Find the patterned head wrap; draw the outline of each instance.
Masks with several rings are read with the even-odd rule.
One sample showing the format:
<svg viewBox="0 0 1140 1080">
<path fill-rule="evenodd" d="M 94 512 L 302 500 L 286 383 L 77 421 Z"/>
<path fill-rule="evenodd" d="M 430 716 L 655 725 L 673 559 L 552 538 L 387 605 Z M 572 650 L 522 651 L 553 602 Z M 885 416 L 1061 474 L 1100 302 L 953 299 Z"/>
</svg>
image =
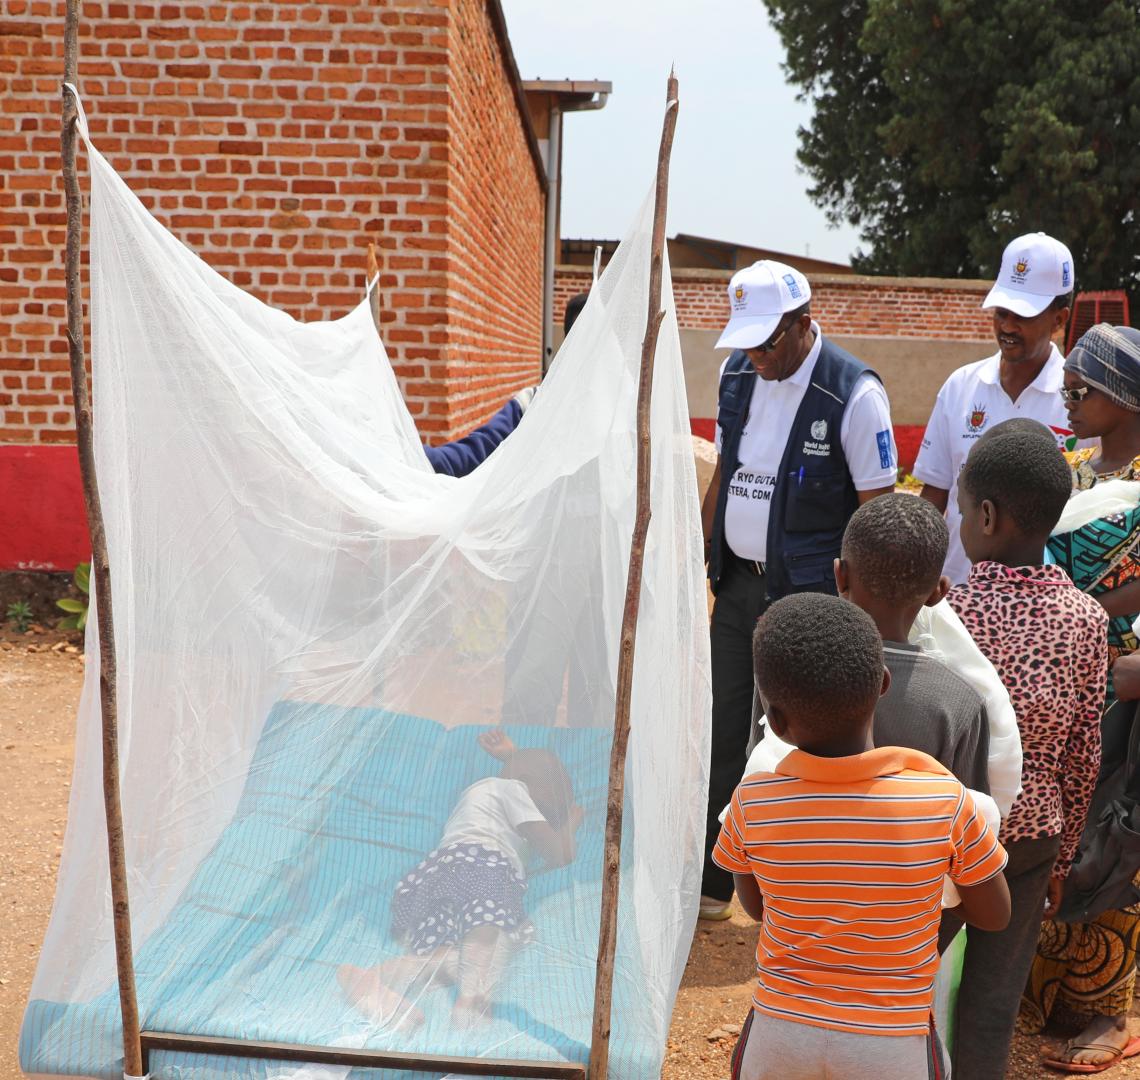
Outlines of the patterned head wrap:
<svg viewBox="0 0 1140 1080">
<path fill-rule="evenodd" d="M 1084 382 L 1106 394 L 1115 404 L 1134 412 L 1140 412 L 1140 330 L 1128 327 L 1115 327 L 1103 323 L 1095 325 L 1080 337 L 1064 364 L 1064 369 L 1080 376 Z"/>
</svg>

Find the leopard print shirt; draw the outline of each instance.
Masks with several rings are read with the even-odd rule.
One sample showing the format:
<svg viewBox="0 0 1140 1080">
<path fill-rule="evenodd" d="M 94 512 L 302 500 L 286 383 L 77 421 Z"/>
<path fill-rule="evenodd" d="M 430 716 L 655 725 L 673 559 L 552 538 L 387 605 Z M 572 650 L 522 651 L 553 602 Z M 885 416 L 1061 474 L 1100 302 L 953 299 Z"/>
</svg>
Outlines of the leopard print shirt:
<svg viewBox="0 0 1140 1080">
<path fill-rule="evenodd" d="M 1057 566 L 1008 567 L 991 561 L 974 564 L 968 582 L 952 589 L 947 597 L 983 654 L 992 662 L 1010 695 L 1020 731 L 1023 753 L 1022 790 L 1002 825 L 1000 838 L 1003 842 L 1041 838 L 1061 834 L 1062 840 L 1054 874 L 1065 877 L 1075 854 L 1095 784 L 1100 762 L 1100 716 L 1105 696 L 1107 664 L 1107 616 L 1101 606 L 1077 589 L 1065 572 Z"/>
</svg>

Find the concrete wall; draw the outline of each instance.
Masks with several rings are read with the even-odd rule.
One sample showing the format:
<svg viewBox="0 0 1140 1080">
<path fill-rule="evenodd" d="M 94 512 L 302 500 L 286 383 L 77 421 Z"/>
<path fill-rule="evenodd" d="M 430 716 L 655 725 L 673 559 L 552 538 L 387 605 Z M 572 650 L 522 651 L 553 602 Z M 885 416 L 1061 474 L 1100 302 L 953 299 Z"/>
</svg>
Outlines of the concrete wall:
<svg viewBox="0 0 1140 1080">
<path fill-rule="evenodd" d="M 946 377 L 957 367 L 990 354 L 995 350 L 990 316 L 979 309 L 990 282 L 831 275 L 812 277 L 813 313 L 826 333 L 837 343 L 870 365 L 882 376 L 890 398 L 901 465 L 911 468 L 937 392 Z M 718 370 L 728 351 L 713 348 L 728 315 L 726 289 L 730 274 L 679 268 L 672 272 L 693 432 L 711 439 L 715 419 Z M 556 281 L 556 318 L 560 323 L 566 300 L 589 286 L 589 274 L 574 266 L 560 268 Z"/>
<path fill-rule="evenodd" d="M 892 418 L 897 425 L 925 426 L 938 390 L 949 373 L 959 366 L 981 358 L 995 350 L 987 343 L 828 334 L 830 339 L 875 369 L 883 379 L 891 402 Z M 713 348 L 720 331 L 682 329 L 680 334 L 685 363 L 685 375 L 691 417 L 698 419 L 715 417 L 718 368 L 728 354 Z"/>
</svg>

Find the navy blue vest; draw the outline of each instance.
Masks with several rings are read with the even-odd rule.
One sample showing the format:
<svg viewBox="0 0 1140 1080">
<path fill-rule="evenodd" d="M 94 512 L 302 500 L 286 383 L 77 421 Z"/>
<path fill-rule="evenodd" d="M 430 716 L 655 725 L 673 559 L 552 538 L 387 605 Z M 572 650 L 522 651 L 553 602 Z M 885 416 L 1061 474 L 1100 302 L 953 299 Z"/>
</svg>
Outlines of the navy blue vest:
<svg viewBox="0 0 1140 1080">
<path fill-rule="evenodd" d="M 792 592 L 836 592 L 832 561 L 839 556 L 844 528 L 859 503 L 840 439 L 842 418 L 856 380 L 866 372 L 879 376 L 851 355 L 824 338 L 808 389 L 791 424 L 772 497 L 767 536 L 766 585 L 772 601 Z M 746 353 L 738 350 L 730 356 L 720 382 L 717 419 L 722 431 L 721 476 L 710 548 L 709 578 L 715 594 L 730 553 L 724 538 L 724 518 L 729 486 L 739 465 L 739 446 L 757 375 Z"/>
</svg>

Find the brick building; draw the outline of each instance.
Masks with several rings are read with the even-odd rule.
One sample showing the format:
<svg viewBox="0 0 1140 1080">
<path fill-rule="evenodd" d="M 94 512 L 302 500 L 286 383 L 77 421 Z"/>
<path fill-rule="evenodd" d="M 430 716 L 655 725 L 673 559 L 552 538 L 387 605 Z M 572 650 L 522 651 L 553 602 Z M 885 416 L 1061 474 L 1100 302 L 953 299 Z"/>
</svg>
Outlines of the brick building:
<svg viewBox="0 0 1140 1080">
<path fill-rule="evenodd" d="M 812 257 L 807 254 L 791 254 L 784 252 L 684 233 L 678 233 L 667 239 L 669 261 L 672 269 L 739 270 L 761 259 L 771 259 L 792 264 L 809 278 L 822 274 L 850 275 L 856 273 L 850 265 Z M 561 261 L 563 265 L 592 266 L 596 250 L 601 247 L 603 259 L 608 259 L 619 243 L 614 240 L 567 239 L 561 242 Z"/>
<path fill-rule="evenodd" d="M 377 246 L 382 336 L 420 431 L 430 441 L 446 441 L 479 423 L 513 391 L 538 380 L 543 357 L 557 343 L 565 298 L 589 284 L 588 268 L 558 263 L 561 118 L 565 112 L 604 106 L 610 83 L 520 81 L 498 0 L 81 0 L 79 81 L 95 142 L 139 197 L 180 239 L 243 288 L 303 319 L 334 318 L 359 302 L 365 283 L 367 245 Z M 69 392 L 63 276 L 64 224 L 58 135 L 64 0 L 5 0 L 0 12 L 0 547 L 0 569 L 68 568 L 87 553 Z M 911 282 L 843 276 L 841 267 L 797 259 L 812 276 L 826 329 L 882 371 L 892 396 L 905 461 L 946 371 L 987 351 L 988 323 L 976 310 L 981 282 Z M 671 246 L 694 430 L 710 431 L 718 356 L 711 347 L 723 317 L 728 269 L 763 252 L 699 237 L 677 237 Z"/>
<path fill-rule="evenodd" d="M 411 411 L 426 440 L 443 441 L 476 425 L 517 389 L 537 382 L 542 366 L 545 226 L 549 181 L 545 150 L 558 147 L 558 103 L 590 100 L 580 89 L 545 83 L 531 97 L 519 78 L 498 0 L 301 0 L 189 2 L 81 0 L 79 81 L 95 143 L 140 198 L 179 238 L 244 289 L 303 319 L 333 318 L 359 303 L 365 283 L 367 245 L 377 244 L 382 334 Z M 72 565 L 86 548 L 70 405 L 63 278 L 64 214 L 58 145 L 65 0 L 6 0 L 0 18 L 0 499 L 20 512 L 0 514 L 0 569 Z"/>
</svg>

